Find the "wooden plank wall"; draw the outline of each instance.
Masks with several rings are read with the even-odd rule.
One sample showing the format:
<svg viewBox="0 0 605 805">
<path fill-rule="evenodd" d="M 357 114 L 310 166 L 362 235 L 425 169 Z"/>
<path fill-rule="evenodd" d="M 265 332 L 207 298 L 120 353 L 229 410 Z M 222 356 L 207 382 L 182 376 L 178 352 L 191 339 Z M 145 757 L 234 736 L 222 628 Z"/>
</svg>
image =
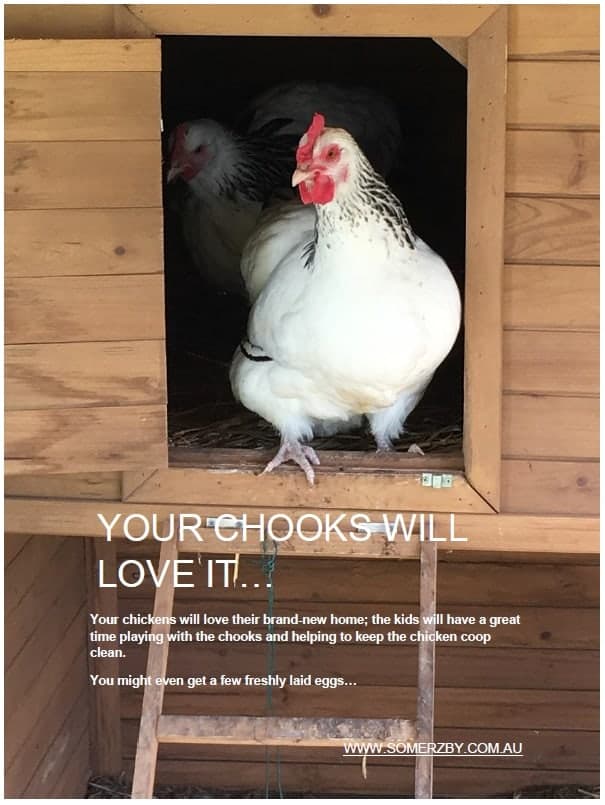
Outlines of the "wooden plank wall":
<svg viewBox="0 0 605 805">
<path fill-rule="evenodd" d="M 87 656 L 87 605 L 83 539 L 30 537 L 21 535 L 6 535 L 5 543 L 5 795 L 9 797 L 83 797 L 90 773 Z"/>
<path fill-rule="evenodd" d="M 510 6 L 510 54 L 508 83 L 504 317 L 504 377 L 502 509 L 509 512 L 591 514 L 599 512 L 598 474 L 599 156 L 599 6 Z"/>
<path fill-rule="evenodd" d="M 521 626 L 502 628 L 487 647 L 440 645 L 437 651 L 436 739 L 524 742 L 524 757 L 513 759 L 466 759 L 437 761 L 436 794 L 462 796 L 502 794 L 530 784 L 589 783 L 598 779 L 598 566 L 577 561 L 497 562 L 492 558 L 439 562 L 438 609 L 468 615 L 521 615 Z M 274 664 L 277 673 L 340 676 L 358 685 L 332 690 L 315 687 L 274 691 L 273 706 L 275 715 L 406 717 L 415 714 L 416 650 L 407 646 L 371 646 L 353 643 L 343 646 L 278 643 Z M 278 558 L 275 576 L 275 614 L 361 614 L 418 611 L 418 566 L 417 562 L 292 559 Z M 360 759 L 344 762 L 338 751 L 290 749 L 281 751 L 281 778 L 285 795 L 296 793 L 363 795 L 411 794 L 413 769 L 409 760 L 398 765 L 389 759 L 369 760 L 367 782 L 361 776 Z M 195 784 L 222 791 L 265 791 L 265 762 L 263 749 L 169 745 L 161 748 L 157 782 L 161 784 Z M 267 674 L 267 652 L 264 644 L 184 643 L 171 646 L 169 676 Z M 192 690 L 168 688 L 165 713 L 263 715 L 266 709 L 265 689 L 220 687 Z M 176 615 L 193 611 L 219 615 L 267 613 L 266 591 L 207 590 L 204 567 L 194 566 L 194 589 L 177 591 Z M 142 693 L 123 688 L 121 699 L 124 767 L 132 772 Z M 152 611 L 153 589 L 145 586 L 119 592 L 120 614 Z M 146 646 L 128 648 L 120 673 L 145 674 Z M 239 582 L 265 584 L 258 557 L 241 557 Z M 118 559 L 149 557 L 148 547 L 120 544 Z M 274 788 L 276 770 L 274 764 L 269 771 Z"/>
<path fill-rule="evenodd" d="M 6 452 L 8 473 L 96 471 L 166 463 L 162 212 L 160 154 L 159 44 L 153 40 L 7 41 L 6 54 L 5 152 L 6 260 Z"/>
</svg>

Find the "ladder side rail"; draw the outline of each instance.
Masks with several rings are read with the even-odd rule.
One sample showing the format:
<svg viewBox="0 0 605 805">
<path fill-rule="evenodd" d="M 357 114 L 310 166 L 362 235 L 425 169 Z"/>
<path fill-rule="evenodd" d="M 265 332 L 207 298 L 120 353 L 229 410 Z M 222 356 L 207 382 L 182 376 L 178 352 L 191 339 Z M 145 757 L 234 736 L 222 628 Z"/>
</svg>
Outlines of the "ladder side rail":
<svg viewBox="0 0 605 805">
<path fill-rule="evenodd" d="M 150 684 L 144 687 L 143 701 L 137 746 L 131 798 L 152 799 L 159 745 L 158 738 L 158 725 L 163 705 L 165 685 Z M 154 618 L 163 617 L 167 623 L 153 623 L 151 627 L 152 639 L 149 646 L 146 674 L 153 679 L 165 677 L 168 663 L 170 624 L 169 617 L 173 614 L 174 592 L 174 573 L 167 572 L 156 592 L 153 612 Z M 162 543 L 159 568 L 171 567 L 173 562 L 178 556 L 178 545 L 177 538 Z M 153 635 L 163 635 L 163 640 L 155 642 Z M 168 559 L 170 565 L 165 564 Z"/>
<path fill-rule="evenodd" d="M 418 654 L 417 705 L 417 742 L 422 743 L 432 743 L 434 736 L 435 663 L 435 642 L 434 638 L 436 630 L 435 617 L 436 612 L 437 570 L 437 546 L 435 542 L 423 541 L 420 548 L 420 629 L 426 638 L 419 643 Z M 432 755 L 416 756 L 415 769 L 415 799 L 431 799 L 433 788 L 433 770 L 434 760 Z"/>
</svg>

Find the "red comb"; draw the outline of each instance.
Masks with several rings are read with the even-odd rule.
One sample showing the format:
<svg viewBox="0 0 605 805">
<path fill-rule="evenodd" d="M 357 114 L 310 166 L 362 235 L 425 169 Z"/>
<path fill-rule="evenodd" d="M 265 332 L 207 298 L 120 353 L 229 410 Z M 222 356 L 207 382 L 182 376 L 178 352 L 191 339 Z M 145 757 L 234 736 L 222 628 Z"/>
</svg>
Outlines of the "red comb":
<svg viewBox="0 0 605 805">
<path fill-rule="evenodd" d="M 172 151 L 171 156 L 174 160 L 175 157 L 182 157 L 186 152 L 186 136 L 188 132 L 188 127 L 187 123 L 180 123 L 175 129 L 173 135 Z"/>
<path fill-rule="evenodd" d="M 296 160 L 298 165 L 310 162 L 314 146 L 319 136 L 323 133 L 325 126 L 325 117 L 319 113 L 315 113 L 308 129 L 301 139 L 299 146 L 296 153 Z"/>
</svg>

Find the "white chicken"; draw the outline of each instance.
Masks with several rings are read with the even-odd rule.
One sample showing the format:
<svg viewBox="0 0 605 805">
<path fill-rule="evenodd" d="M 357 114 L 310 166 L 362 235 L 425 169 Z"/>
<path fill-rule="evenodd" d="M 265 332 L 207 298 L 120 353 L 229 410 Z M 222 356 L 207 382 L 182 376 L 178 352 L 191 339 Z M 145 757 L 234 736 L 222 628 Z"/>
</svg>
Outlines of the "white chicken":
<svg viewBox="0 0 605 805">
<path fill-rule="evenodd" d="M 389 450 L 402 431 L 407 416 L 419 402 L 436 369 L 449 353 L 459 331 L 461 306 L 458 289 L 446 263 L 413 233 L 400 203 L 372 167 L 349 132 L 325 127 L 324 117 L 316 114 L 296 153 L 297 166 L 292 178 L 304 204 L 315 206 L 316 224 L 310 233 L 308 216 L 299 227 L 299 240 L 274 251 L 275 264 L 251 311 L 247 336 L 235 353 L 230 372 L 233 394 L 247 407 L 272 423 L 281 435 L 281 448 L 263 472 L 269 472 L 290 459 L 298 463 L 311 485 L 319 458 L 308 442 L 318 423 L 343 423 L 358 415 L 366 415 L 379 450 Z M 253 252 L 275 223 L 270 221 L 267 229 L 257 232 L 245 252 Z"/>
<path fill-rule="evenodd" d="M 214 120 L 206 119 L 180 124 L 172 134 L 168 183 L 180 177 L 188 184 L 189 193 L 182 210 L 184 239 L 199 271 L 209 283 L 222 290 L 244 293 L 239 264 L 244 244 L 256 227 L 264 207 L 272 201 L 292 197 L 290 182 L 291 167 L 297 143 L 315 108 L 324 107 L 330 123 L 347 128 L 370 154 L 375 155 L 377 169 L 386 172 L 392 166 L 400 145 L 401 134 L 395 109 L 388 101 L 370 90 L 344 87 L 316 82 L 281 84 L 253 100 L 247 113 L 248 129 L 245 135 L 238 134 Z"/>
</svg>

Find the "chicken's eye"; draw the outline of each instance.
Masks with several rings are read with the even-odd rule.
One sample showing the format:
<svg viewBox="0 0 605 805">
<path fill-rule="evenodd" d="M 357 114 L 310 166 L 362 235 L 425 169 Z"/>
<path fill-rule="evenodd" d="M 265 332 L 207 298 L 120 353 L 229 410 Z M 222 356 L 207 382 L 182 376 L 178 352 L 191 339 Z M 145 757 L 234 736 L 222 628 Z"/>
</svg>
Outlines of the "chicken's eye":
<svg viewBox="0 0 605 805">
<path fill-rule="evenodd" d="M 334 161 L 338 158 L 339 154 L 339 150 L 336 146 L 333 146 L 329 147 L 326 153 L 326 159 L 330 161 Z"/>
<path fill-rule="evenodd" d="M 204 148 L 204 146 L 203 145 L 199 145 L 194 149 L 194 153 L 198 154 L 202 152 Z"/>
</svg>

